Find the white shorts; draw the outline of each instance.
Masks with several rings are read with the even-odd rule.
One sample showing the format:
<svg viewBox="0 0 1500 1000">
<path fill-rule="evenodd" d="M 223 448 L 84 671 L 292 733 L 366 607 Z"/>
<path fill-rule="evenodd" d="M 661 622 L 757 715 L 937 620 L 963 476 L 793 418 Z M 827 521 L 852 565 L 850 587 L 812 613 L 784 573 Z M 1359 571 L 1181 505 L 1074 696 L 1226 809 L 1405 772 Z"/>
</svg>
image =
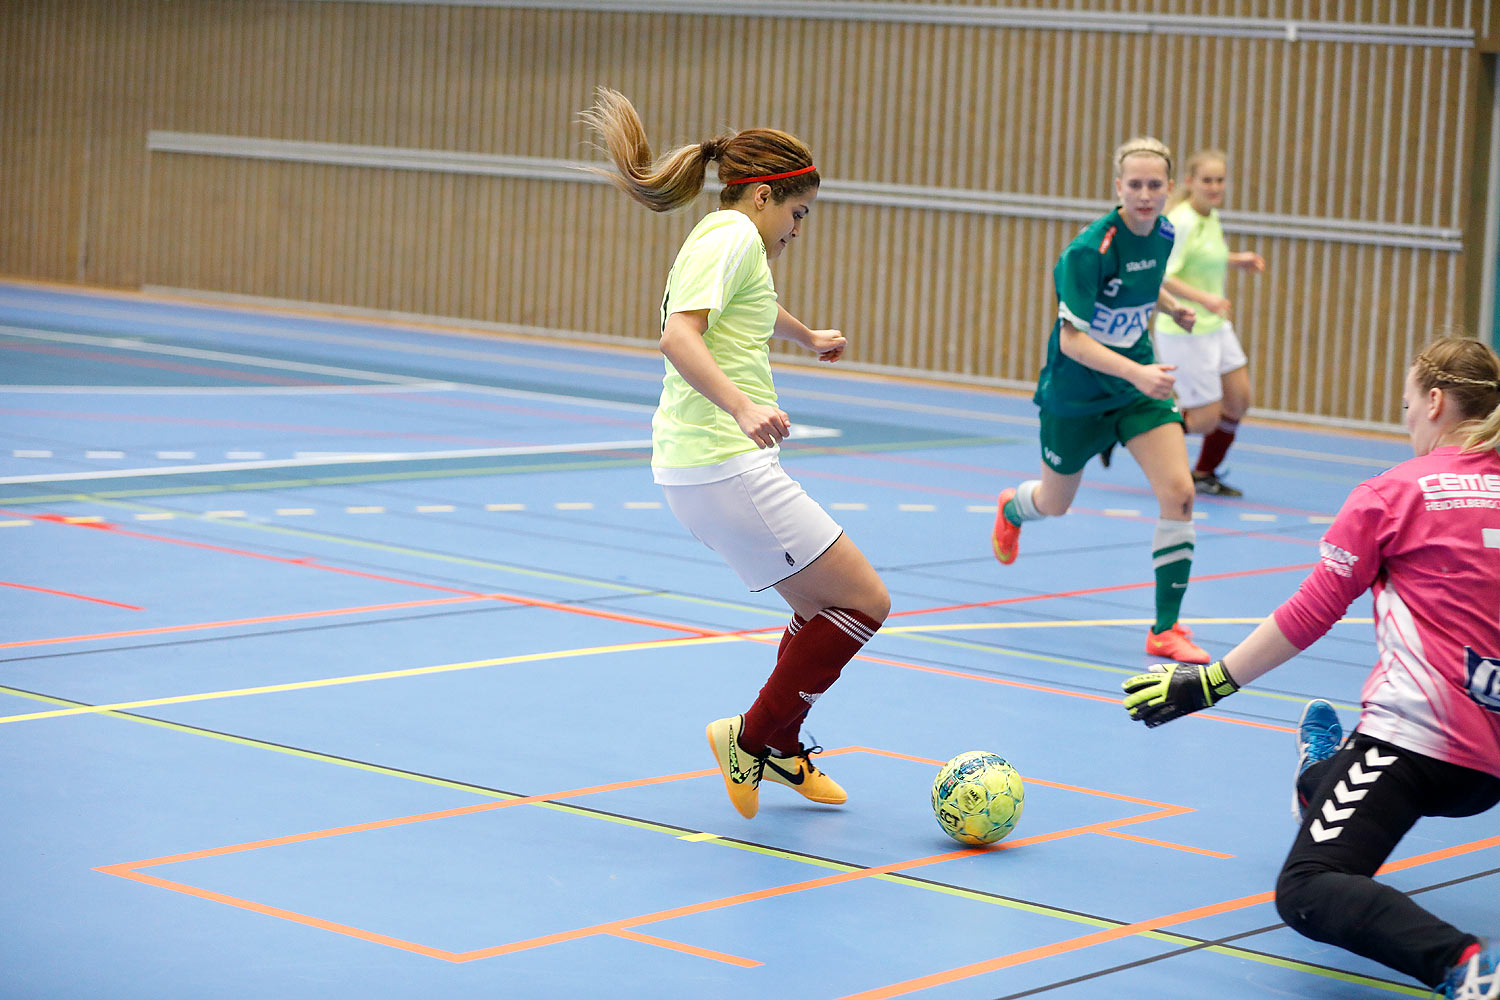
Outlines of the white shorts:
<svg viewBox="0 0 1500 1000">
<path fill-rule="evenodd" d="M 674 515 L 697 538 L 721 556 L 752 591 L 762 591 L 792 576 L 823 554 L 842 535 L 842 527 L 788 475 L 776 461 L 719 481 L 695 485 L 662 485 L 665 497 Z"/>
<path fill-rule="evenodd" d="M 1214 332 L 1202 334 L 1156 333 L 1155 342 L 1158 363 L 1175 366 L 1175 391 L 1180 409 L 1193 409 L 1219 401 L 1223 395 L 1222 375 L 1246 366 L 1247 359 L 1231 323 L 1225 322 Z"/>
</svg>

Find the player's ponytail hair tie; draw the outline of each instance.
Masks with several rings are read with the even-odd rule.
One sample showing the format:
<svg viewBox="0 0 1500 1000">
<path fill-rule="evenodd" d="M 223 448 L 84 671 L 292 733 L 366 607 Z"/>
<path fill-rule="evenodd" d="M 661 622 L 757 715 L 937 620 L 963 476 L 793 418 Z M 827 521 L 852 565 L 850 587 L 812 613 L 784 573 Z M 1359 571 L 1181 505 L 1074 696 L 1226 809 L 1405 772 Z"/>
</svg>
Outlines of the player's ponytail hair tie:
<svg viewBox="0 0 1500 1000">
<path fill-rule="evenodd" d="M 808 166 L 788 171 L 772 174 L 724 181 L 725 186 L 753 183 L 763 183 L 811 173 L 817 169 L 815 165 L 809 164 Z"/>
<path fill-rule="evenodd" d="M 720 159 L 730 139 L 722 137 L 717 137 L 700 143 L 700 149 L 705 160 L 712 161 Z"/>
</svg>

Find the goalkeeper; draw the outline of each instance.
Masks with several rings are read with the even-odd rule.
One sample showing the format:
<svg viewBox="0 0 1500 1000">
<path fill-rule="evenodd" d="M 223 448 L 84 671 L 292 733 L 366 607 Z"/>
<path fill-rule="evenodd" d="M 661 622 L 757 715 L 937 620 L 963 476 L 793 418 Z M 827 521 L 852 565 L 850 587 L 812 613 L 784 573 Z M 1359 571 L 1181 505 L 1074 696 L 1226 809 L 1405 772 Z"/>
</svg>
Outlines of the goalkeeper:
<svg viewBox="0 0 1500 1000">
<path fill-rule="evenodd" d="M 1366 589 L 1373 590 L 1379 662 L 1363 687 L 1361 720 L 1346 742 L 1330 703 L 1314 700 L 1304 710 L 1298 732 L 1300 756 L 1295 798 L 1302 824 L 1276 884 L 1276 908 L 1290 927 L 1313 939 L 1334 944 L 1409 974 L 1450 999 L 1483 1000 L 1500 997 L 1500 936 L 1483 940 L 1446 923 L 1372 876 L 1421 816 L 1474 816 L 1500 803 L 1500 452 L 1500 357 L 1478 340 L 1443 338 L 1426 347 L 1409 369 L 1404 394 L 1407 427 L 1416 457 L 1356 487 L 1321 541 L 1321 561 L 1295 595 L 1221 660 L 1205 666 L 1161 663 L 1123 683 L 1130 716 L 1152 727 L 1213 705 L 1316 641 Z"/>
</svg>

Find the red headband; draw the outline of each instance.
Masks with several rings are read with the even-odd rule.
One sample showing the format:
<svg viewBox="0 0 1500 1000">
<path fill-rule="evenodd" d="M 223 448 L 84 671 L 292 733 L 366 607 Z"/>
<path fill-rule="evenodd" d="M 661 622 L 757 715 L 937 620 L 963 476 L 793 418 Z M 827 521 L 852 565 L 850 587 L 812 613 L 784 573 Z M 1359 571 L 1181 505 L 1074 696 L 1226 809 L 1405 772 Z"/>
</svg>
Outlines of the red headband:
<svg viewBox="0 0 1500 1000">
<path fill-rule="evenodd" d="M 808 173 L 816 170 L 815 164 L 806 167 L 781 173 L 762 176 L 745 178 L 737 180 L 724 182 L 726 186 L 750 183 L 767 182 Z"/>
</svg>

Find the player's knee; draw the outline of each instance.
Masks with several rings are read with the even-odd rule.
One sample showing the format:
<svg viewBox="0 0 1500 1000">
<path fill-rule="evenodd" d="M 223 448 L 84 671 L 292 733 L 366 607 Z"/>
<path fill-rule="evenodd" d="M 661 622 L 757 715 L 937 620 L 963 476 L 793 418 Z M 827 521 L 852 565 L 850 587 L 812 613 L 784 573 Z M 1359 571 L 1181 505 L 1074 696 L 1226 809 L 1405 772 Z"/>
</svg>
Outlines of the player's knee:
<svg viewBox="0 0 1500 1000">
<path fill-rule="evenodd" d="M 866 615 L 877 622 L 883 623 L 890 611 L 890 598 L 888 590 L 882 581 L 877 580 L 871 592 L 866 599 L 863 610 Z"/>
<path fill-rule="evenodd" d="M 1340 905 L 1338 899 L 1331 899 L 1328 891 L 1320 891 L 1317 884 L 1320 875 L 1325 873 L 1318 871 L 1308 871 L 1290 867 L 1283 869 L 1278 878 L 1275 893 L 1275 904 L 1278 914 L 1289 927 L 1306 937 L 1321 940 L 1320 929 L 1322 925 L 1322 907 L 1329 905 Z"/>
<path fill-rule="evenodd" d="M 1162 516 L 1171 520 L 1191 517 L 1195 492 L 1193 481 L 1189 475 L 1180 480 L 1164 485 L 1158 494 L 1158 499 Z"/>
<path fill-rule="evenodd" d="M 1220 419 L 1220 408 L 1216 406 L 1208 406 L 1187 411 L 1184 415 L 1185 428 L 1188 434 L 1207 434 L 1216 428 Z"/>
<path fill-rule="evenodd" d="M 1039 489 L 1034 496 L 1033 500 L 1038 512 L 1048 517 L 1060 517 L 1067 513 L 1070 505 L 1068 502 L 1060 502 L 1045 495 Z"/>
</svg>

